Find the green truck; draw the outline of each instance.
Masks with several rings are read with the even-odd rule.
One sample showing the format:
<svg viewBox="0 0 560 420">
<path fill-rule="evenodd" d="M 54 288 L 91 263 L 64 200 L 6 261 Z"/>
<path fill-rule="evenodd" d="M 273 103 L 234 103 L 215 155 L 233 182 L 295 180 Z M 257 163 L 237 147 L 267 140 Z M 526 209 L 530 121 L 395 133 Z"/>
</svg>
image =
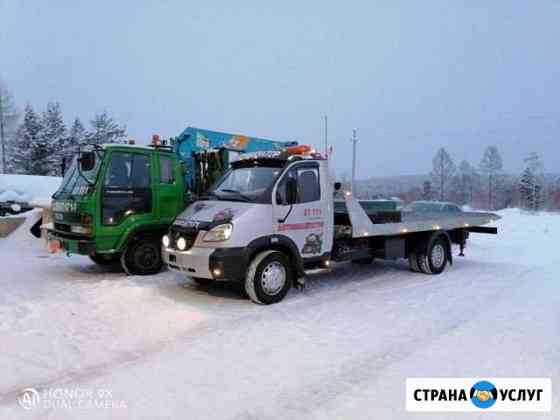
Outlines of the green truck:
<svg viewBox="0 0 560 420">
<path fill-rule="evenodd" d="M 53 222 L 48 231 L 50 249 L 54 252 L 62 250 L 70 254 L 86 255 L 97 264 L 106 265 L 119 263 L 127 273 L 139 275 L 153 274 L 159 272 L 162 266 L 161 239 L 178 214 L 228 169 L 229 163 L 242 153 L 280 150 L 297 142 L 283 142 L 188 127 L 180 135 L 165 142 L 155 135 L 150 146 L 123 144 L 92 145 L 81 148 L 66 173 L 59 189 L 52 197 Z"/>
</svg>

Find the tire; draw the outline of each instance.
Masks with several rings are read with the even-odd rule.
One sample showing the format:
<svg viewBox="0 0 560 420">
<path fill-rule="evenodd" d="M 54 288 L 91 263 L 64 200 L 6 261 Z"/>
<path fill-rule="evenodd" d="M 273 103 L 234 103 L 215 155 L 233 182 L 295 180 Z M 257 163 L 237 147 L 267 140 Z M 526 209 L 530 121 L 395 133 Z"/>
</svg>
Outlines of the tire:
<svg viewBox="0 0 560 420">
<path fill-rule="evenodd" d="M 427 258 L 427 260 L 431 273 L 436 275 L 442 273 L 448 263 L 448 246 L 446 241 L 440 236 L 431 244 Z"/>
<path fill-rule="evenodd" d="M 213 279 L 209 279 L 196 277 L 191 277 L 193 281 L 197 284 L 201 286 L 209 286 L 214 283 L 214 281 Z"/>
<path fill-rule="evenodd" d="M 250 263 L 245 276 L 245 290 L 250 299 L 257 304 L 273 304 L 279 302 L 284 299 L 292 285 L 294 276 L 292 268 L 286 255 L 278 251 L 263 251 L 256 255 Z"/>
<path fill-rule="evenodd" d="M 414 252 L 409 254 L 408 259 L 411 271 L 419 273 L 421 271 L 418 264 L 418 258 L 416 253 Z"/>
<path fill-rule="evenodd" d="M 128 245 L 121 257 L 121 264 L 126 273 L 133 275 L 149 275 L 158 273 L 161 269 L 163 265 L 163 261 L 161 253 L 161 247 L 159 238 L 155 237 L 143 237 Z"/>
<path fill-rule="evenodd" d="M 113 265 L 119 263 L 121 257 L 121 253 L 106 254 L 102 254 L 94 253 L 89 255 L 90 260 L 99 265 L 106 266 Z"/>
<path fill-rule="evenodd" d="M 447 243 L 441 236 L 434 239 L 436 240 L 431 241 L 426 252 L 418 253 L 417 258 L 417 262 L 421 272 L 428 274 L 435 274 L 433 275 L 441 274 L 444 270 L 448 262 L 448 251 Z"/>
</svg>

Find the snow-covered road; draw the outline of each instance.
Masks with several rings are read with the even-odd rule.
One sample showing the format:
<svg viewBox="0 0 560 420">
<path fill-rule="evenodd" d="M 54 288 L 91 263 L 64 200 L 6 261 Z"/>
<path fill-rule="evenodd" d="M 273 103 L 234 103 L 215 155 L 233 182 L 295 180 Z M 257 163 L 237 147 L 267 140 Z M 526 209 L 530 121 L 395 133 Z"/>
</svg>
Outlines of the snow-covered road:
<svg viewBox="0 0 560 420">
<path fill-rule="evenodd" d="M 378 262 L 370 266 L 338 265 L 331 273 L 310 275 L 305 291 L 293 291 L 284 302 L 266 308 L 241 299 L 234 286 L 226 283 L 205 289 L 194 285 L 190 280 L 170 272 L 150 277 L 127 277 L 118 271 L 97 267 L 85 258 L 47 255 L 39 242 L 27 239 L 24 227 L 0 242 L 0 418 L 69 418 L 302 419 L 500 418 L 531 419 L 559 419 L 560 393 L 556 385 L 560 377 L 560 254 L 557 244 L 560 233 L 560 215 L 527 216 L 508 209 L 499 223 L 500 236 L 473 235 L 465 258 L 455 258 L 455 265 L 438 277 L 409 272 L 405 262 Z M 451 413 L 406 413 L 405 408 L 405 381 L 406 377 L 482 377 L 552 377 L 553 411 L 547 414 Z M 77 407 L 23 409 L 17 401 L 23 389 L 31 387 L 38 390 L 77 389 L 104 393 L 116 406 L 107 408 Z"/>
</svg>

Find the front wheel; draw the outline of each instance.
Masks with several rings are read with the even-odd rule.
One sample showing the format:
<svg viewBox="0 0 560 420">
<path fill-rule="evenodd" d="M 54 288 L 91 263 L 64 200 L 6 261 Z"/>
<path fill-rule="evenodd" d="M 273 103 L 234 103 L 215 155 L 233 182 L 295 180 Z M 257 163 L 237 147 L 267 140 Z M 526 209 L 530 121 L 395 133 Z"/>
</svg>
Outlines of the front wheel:
<svg viewBox="0 0 560 420">
<path fill-rule="evenodd" d="M 149 275 L 158 273 L 161 269 L 163 264 L 160 241 L 158 237 L 143 237 L 130 244 L 122 254 L 121 259 L 121 264 L 123 268 L 128 274 L 137 275 Z"/>
<path fill-rule="evenodd" d="M 271 304 L 279 302 L 286 296 L 293 282 L 293 271 L 290 266 L 288 258 L 282 253 L 278 251 L 265 251 L 260 253 L 253 259 L 248 268 L 245 279 L 245 290 L 252 301 L 259 304 Z"/>
</svg>

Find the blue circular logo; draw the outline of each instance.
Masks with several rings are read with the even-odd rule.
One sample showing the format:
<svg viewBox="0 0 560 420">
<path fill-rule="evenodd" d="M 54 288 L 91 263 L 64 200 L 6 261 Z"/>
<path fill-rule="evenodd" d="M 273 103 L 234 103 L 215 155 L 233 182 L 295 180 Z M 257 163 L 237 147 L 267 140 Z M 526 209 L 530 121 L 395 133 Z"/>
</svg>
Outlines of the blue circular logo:
<svg viewBox="0 0 560 420">
<path fill-rule="evenodd" d="M 497 401 L 498 392 L 495 386 L 491 383 L 487 381 L 479 381 L 472 386 L 470 392 L 470 398 L 472 403 L 477 407 L 482 409 L 486 409 L 492 406 Z"/>
</svg>

